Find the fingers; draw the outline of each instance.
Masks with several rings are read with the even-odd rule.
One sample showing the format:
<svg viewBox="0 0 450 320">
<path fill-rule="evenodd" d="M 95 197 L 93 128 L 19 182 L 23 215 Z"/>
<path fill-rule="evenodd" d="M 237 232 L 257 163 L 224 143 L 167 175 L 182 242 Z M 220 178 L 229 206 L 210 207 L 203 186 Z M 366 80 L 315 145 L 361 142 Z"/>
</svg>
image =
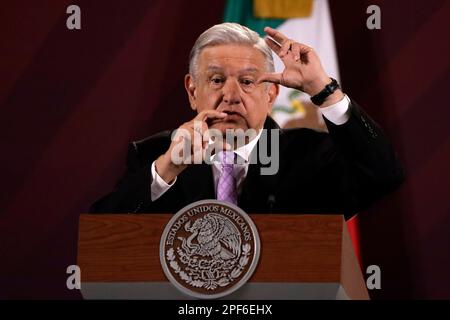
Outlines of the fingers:
<svg viewBox="0 0 450 320">
<path fill-rule="evenodd" d="M 268 36 L 272 37 L 274 39 L 266 38 L 265 40 L 269 47 L 283 60 L 290 51 L 292 54 L 292 58 L 296 61 L 300 61 L 303 55 L 305 55 L 312 51 L 313 49 L 305 44 L 299 43 L 291 39 L 290 39 L 280 32 L 274 29 L 269 27 L 265 27 L 264 30 Z"/>
<path fill-rule="evenodd" d="M 198 132 L 203 138 L 204 144 L 206 146 L 210 137 L 207 124 L 205 120 L 210 119 L 224 118 L 229 115 L 227 113 L 216 111 L 218 110 L 205 110 L 199 113 L 191 122 L 194 126 L 194 131 Z M 197 123 L 201 123 L 201 127 L 197 124 Z"/>
<path fill-rule="evenodd" d="M 269 46 L 278 56 L 281 48 L 281 46 L 279 44 L 270 38 L 265 38 L 265 40 L 268 46 Z"/>
<path fill-rule="evenodd" d="M 293 58 L 297 63 L 300 59 L 300 45 L 297 43 L 293 44 L 292 48 L 291 52 L 292 51 Z"/>
<path fill-rule="evenodd" d="M 207 145 L 210 138 L 208 127 L 207 123 L 204 121 L 194 120 L 192 129 L 193 129 L 194 133 L 193 131 L 194 136 L 196 134 L 198 138 L 201 138 L 203 142 L 203 147 L 205 147 Z"/>
<path fill-rule="evenodd" d="M 279 54 L 278 54 L 281 59 L 285 57 L 289 52 L 290 50 L 291 52 L 292 46 L 296 43 L 292 40 L 288 39 L 288 40 L 284 42 L 284 43 L 281 47 Z"/>
<path fill-rule="evenodd" d="M 178 130 L 184 134 L 188 133 L 187 138 L 192 140 L 194 140 L 190 138 L 199 137 L 203 141 L 203 145 L 207 145 L 210 138 L 209 128 L 206 119 L 212 119 L 225 118 L 229 114 L 212 109 L 210 110 L 205 110 L 201 112 L 192 120 L 183 124 Z"/>
<path fill-rule="evenodd" d="M 210 161 L 212 151 L 229 150 L 233 150 L 233 148 L 228 142 L 223 140 L 222 134 L 219 130 L 209 129 L 206 120 L 210 119 L 225 118 L 229 114 L 215 110 L 204 110 L 197 115 L 194 119 L 181 125 L 176 131 L 172 137 L 172 142 L 170 147 L 171 159 L 172 162 L 177 165 L 183 165 L 198 164 Z"/>
<path fill-rule="evenodd" d="M 176 151 L 172 154 L 176 156 L 174 163 L 187 165 L 193 163 L 198 164 L 205 160 L 205 153 L 210 140 L 210 134 L 208 126 L 206 122 L 207 118 L 222 118 L 227 116 L 227 114 L 213 110 L 206 110 L 201 112 L 192 120 L 183 124 L 176 130 L 174 138 L 172 140 L 171 148 Z"/>
<path fill-rule="evenodd" d="M 193 120 L 204 121 L 208 119 L 223 118 L 224 118 L 228 115 L 227 114 L 223 112 L 218 111 L 213 109 L 209 110 L 205 110 L 199 113 Z"/>
<path fill-rule="evenodd" d="M 294 60 L 297 62 L 301 60 L 302 60 L 302 62 L 308 63 L 308 53 L 310 53 L 313 49 L 310 47 L 306 45 L 298 43 L 294 43 L 291 50 L 293 55 Z"/>
<path fill-rule="evenodd" d="M 288 38 L 280 32 L 270 27 L 265 27 L 264 30 L 265 33 L 271 37 L 281 45 L 283 45 L 286 40 L 288 40 Z"/>
<path fill-rule="evenodd" d="M 205 151 L 208 145 L 208 140 L 205 139 L 205 135 L 207 134 L 208 130 L 206 123 L 199 121 L 191 121 L 184 124 L 178 128 L 172 140 L 171 149 L 171 160 L 173 163 L 178 165 L 199 164 L 204 160 Z"/>
<path fill-rule="evenodd" d="M 282 84 L 282 82 L 283 78 L 281 73 L 265 73 L 267 74 L 263 74 L 257 81 L 258 85 L 259 84 L 263 82 L 269 82 L 277 84 Z"/>
<path fill-rule="evenodd" d="M 292 44 L 296 42 L 288 38 L 278 31 L 267 26 L 264 30 L 269 36 L 273 38 L 274 39 L 268 38 L 264 39 L 268 45 L 280 58 L 284 58 L 284 56 L 288 53 L 291 48 Z"/>
<path fill-rule="evenodd" d="M 294 61 L 299 62 L 302 57 L 306 57 L 307 54 L 312 51 L 312 48 L 306 45 L 296 42 L 292 40 L 287 40 L 279 49 L 278 56 L 282 59 L 289 55 L 290 53 L 290 56 Z M 282 61 L 286 62 L 285 60 Z"/>
</svg>

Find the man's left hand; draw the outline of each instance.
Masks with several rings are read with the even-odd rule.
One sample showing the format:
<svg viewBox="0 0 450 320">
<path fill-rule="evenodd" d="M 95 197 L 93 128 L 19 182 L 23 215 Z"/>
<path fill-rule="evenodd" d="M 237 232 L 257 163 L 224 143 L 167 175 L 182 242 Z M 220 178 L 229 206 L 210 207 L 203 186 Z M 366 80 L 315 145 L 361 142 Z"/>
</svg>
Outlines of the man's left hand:
<svg viewBox="0 0 450 320">
<path fill-rule="evenodd" d="M 317 54 L 312 48 L 288 38 L 280 32 L 267 26 L 264 30 L 268 36 L 265 40 L 268 45 L 280 58 L 284 64 L 285 68 L 282 73 L 267 73 L 261 76 L 258 80 L 259 83 L 264 82 L 270 82 L 280 84 L 284 86 L 300 90 L 312 96 L 320 92 L 331 80 L 324 70 Z M 341 90 L 337 90 L 335 93 L 327 98 L 327 103 L 320 106 L 323 107 L 339 101 L 343 98 L 343 94 Z"/>
</svg>

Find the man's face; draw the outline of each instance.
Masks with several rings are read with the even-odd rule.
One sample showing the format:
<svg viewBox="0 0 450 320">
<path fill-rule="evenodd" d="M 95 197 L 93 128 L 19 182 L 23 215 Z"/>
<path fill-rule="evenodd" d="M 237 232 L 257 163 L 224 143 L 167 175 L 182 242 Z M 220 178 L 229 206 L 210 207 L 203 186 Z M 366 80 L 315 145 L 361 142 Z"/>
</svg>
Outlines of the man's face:
<svg viewBox="0 0 450 320">
<path fill-rule="evenodd" d="M 185 83 L 189 96 L 191 107 L 198 112 L 205 110 L 214 109 L 229 114 L 226 118 L 209 120 L 208 124 L 209 128 L 217 129 L 225 133 L 225 129 L 241 129 L 246 130 L 251 128 L 257 130 L 262 128 L 266 117 L 270 112 L 279 89 L 275 84 L 256 83 L 259 77 L 266 72 L 266 62 L 262 53 L 250 46 L 231 44 L 207 47 L 202 50 L 198 58 L 198 70 L 194 77 L 186 75 Z"/>
</svg>

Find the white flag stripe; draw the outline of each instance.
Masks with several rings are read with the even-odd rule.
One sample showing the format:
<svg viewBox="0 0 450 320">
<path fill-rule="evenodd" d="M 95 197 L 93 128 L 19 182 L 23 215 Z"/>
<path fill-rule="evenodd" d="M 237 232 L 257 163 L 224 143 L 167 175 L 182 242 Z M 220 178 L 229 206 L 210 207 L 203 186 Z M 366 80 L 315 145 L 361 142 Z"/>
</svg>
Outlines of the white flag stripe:
<svg viewBox="0 0 450 320">
<path fill-rule="evenodd" d="M 277 29 L 290 38 L 310 46 L 314 48 L 318 54 L 325 70 L 331 77 L 336 78 L 339 82 L 339 71 L 332 24 L 331 17 L 329 9 L 328 0 L 314 0 L 312 15 L 310 17 L 289 19 L 279 26 Z M 288 106 L 291 104 L 289 100 L 288 95 L 291 90 L 281 86 L 279 95 L 274 105 Z M 301 115 L 292 114 L 281 112 L 277 112 L 273 114 L 275 120 L 282 126 L 290 119 L 301 116 Z M 276 72 L 281 72 L 283 69 L 283 65 L 280 59 L 274 54 Z M 309 101 L 309 96 L 303 93 L 299 98 L 300 100 Z"/>
</svg>

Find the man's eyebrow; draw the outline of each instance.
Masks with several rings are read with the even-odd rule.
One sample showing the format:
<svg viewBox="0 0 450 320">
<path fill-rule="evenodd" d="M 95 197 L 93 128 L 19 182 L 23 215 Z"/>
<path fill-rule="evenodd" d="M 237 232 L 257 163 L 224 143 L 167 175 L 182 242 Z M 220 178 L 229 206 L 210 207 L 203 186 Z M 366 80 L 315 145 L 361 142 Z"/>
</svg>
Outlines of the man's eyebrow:
<svg viewBox="0 0 450 320">
<path fill-rule="evenodd" d="M 255 73 L 259 72 L 259 69 L 254 67 L 247 67 L 249 68 L 245 68 L 238 71 L 239 74 L 248 73 Z M 223 71 L 224 69 L 220 67 L 212 65 L 211 65 L 207 67 L 207 71 Z"/>
<path fill-rule="evenodd" d="M 250 67 L 248 68 L 246 68 L 239 71 L 239 73 L 255 73 L 259 72 L 259 69 L 258 68 Z"/>
<path fill-rule="evenodd" d="M 211 65 L 207 67 L 207 71 L 222 71 L 224 70 L 220 67 L 212 65 Z"/>
</svg>

